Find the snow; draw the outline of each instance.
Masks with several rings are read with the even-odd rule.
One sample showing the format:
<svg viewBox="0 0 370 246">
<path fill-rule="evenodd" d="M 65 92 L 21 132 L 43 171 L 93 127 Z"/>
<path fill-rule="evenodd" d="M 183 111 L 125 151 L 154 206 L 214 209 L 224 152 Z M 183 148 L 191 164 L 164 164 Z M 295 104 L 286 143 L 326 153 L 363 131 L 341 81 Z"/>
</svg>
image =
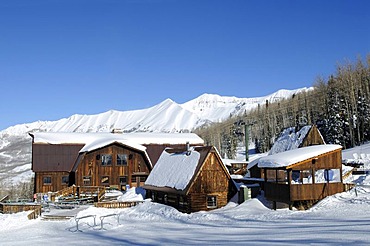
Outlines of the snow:
<svg viewBox="0 0 370 246">
<path fill-rule="evenodd" d="M 266 103 L 266 101 L 273 102 L 286 98 L 291 98 L 295 94 L 300 92 L 307 91 L 311 90 L 313 88 L 303 88 L 295 90 L 287 90 L 283 89 L 266 96 L 261 97 L 249 98 L 239 98 L 231 96 L 222 96 L 214 94 L 204 94 L 196 98 L 181 105 L 181 107 L 196 115 L 201 119 L 213 122 L 220 122 L 230 117 L 230 115 L 238 115 L 258 107 L 258 105 L 262 105 Z"/>
<path fill-rule="evenodd" d="M 304 126 L 297 132 L 295 132 L 295 127 L 291 127 L 284 130 L 274 144 L 269 152 L 269 156 L 275 154 L 289 150 L 295 149 L 299 147 L 301 145 L 311 128 L 311 126 Z"/>
<path fill-rule="evenodd" d="M 163 151 L 156 164 L 146 180 L 145 185 L 149 185 L 159 187 L 167 187 L 174 188 L 180 190 L 184 190 L 189 183 L 194 174 L 200 158 L 200 153 L 191 148 L 190 152 L 170 153 Z"/>
<path fill-rule="evenodd" d="M 129 202 L 144 201 L 145 195 L 146 193 L 144 189 L 140 187 L 135 187 L 128 189 L 123 195 L 119 196 L 117 200 L 121 202 Z"/>
<path fill-rule="evenodd" d="M 304 91 L 310 90 L 313 88 L 302 88 L 294 90 L 280 90 L 267 96 L 254 98 L 244 98 L 228 97 L 211 94 L 206 94 L 180 105 L 169 98 L 160 103 L 149 108 L 129 111 L 122 111 L 110 110 L 101 114 L 89 115 L 80 115 L 76 114 L 56 121 L 38 121 L 25 124 L 16 125 L 0 131 L 0 136 L 17 135 L 24 135 L 30 132 L 110 132 L 114 129 L 121 129 L 127 132 L 166 132 L 170 133 L 183 132 L 188 132 L 194 129 L 210 122 L 219 122 L 229 118 L 230 114 L 237 115 L 258 107 L 259 104 L 263 104 L 267 101 L 272 102 L 286 98 L 291 98 L 292 95 Z"/>
<path fill-rule="evenodd" d="M 185 144 L 187 141 L 191 144 L 201 144 L 205 142 L 197 135 L 193 133 L 122 133 L 124 134 L 116 133 L 87 133 L 65 132 L 33 132 L 34 138 L 34 142 L 37 143 L 62 144 L 64 143 L 75 144 L 89 144 L 100 139 L 106 140 L 119 141 L 129 141 L 138 144 Z"/>
<path fill-rule="evenodd" d="M 2 245 L 39 245 L 43 244 L 60 245 L 191 245 L 199 244 L 208 245 L 304 245 L 308 244 L 317 245 L 369 245 L 370 241 L 369 229 L 370 188 L 364 187 L 357 187 L 357 196 L 355 190 L 334 195 L 323 200 L 311 209 L 304 211 L 281 209 L 275 211 L 266 207 L 261 199 L 252 199 L 240 204 L 230 203 L 223 208 L 208 212 L 200 212 L 189 214 L 182 213 L 171 207 L 146 200 L 141 204 L 131 208 L 119 209 L 110 209 L 87 207 L 78 213 L 77 216 L 96 215 L 96 226 L 92 217 L 80 221 L 79 226 L 80 231 L 76 231 L 76 223 L 73 218 L 67 221 L 27 220 L 27 211 L 10 215 L 0 213 L 0 236 Z M 119 222 L 115 216 L 104 218 L 102 230 L 99 217 L 115 213 L 119 215 Z M 363 181 L 369 183 L 369 177 Z"/>
<path fill-rule="evenodd" d="M 74 218 L 66 221 L 48 221 L 40 219 L 32 220 L 27 219 L 28 211 L 14 214 L 0 214 L 0 236 L 2 245 L 80 245 L 193 245 L 197 244 L 210 245 L 370 245 L 370 212 L 370 175 L 353 175 L 352 180 L 357 186 L 352 190 L 327 197 L 310 209 L 305 211 L 281 209 L 275 211 L 270 209 L 270 204 L 261 196 L 256 199 L 250 199 L 239 205 L 231 202 L 222 208 L 208 212 L 203 211 L 190 214 L 182 213 L 171 207 L 144 200 L 141 191 L 133 188 L 129 190 L 119 198 L 125 201 L 136 199 L 144 202 L 134 207 L 121 209 L 112 209 L 96 208 L 91 206 L 81 207 L 76 212 L 76 216 L 96 215 L 96 226 L 92 218 L 80 221 L 79 227 L 80 231 L 76 231 L 76 223 Z M 351 152 L 370 154 L 370 143 L 361 147 L 343 151 L 343 155 L 352 156 Z M 119 220 L 115 217 L 108 217 L 104 219 L 103 230 L 100 224 L 100 216 L 115 214 L 119 214 Z M 49 214 L 45 211 L 43 215 Z"/>
<path fill-rule="evenodd" d="M 80 153 L 85 152 L 87 152 L 103 147 L 113 143 L 119 143 L 127 146 L 137 150 L 144 151 L 146 150 L 146 147 L 143 146 L 138 144 L 134 144 L 129 141 L 125 140 L 117 140 L 110 138 L 104 139 L 106 138 L 102 138 L 98 139 L 85 145 L 80 151 Z"/>
<path fill-rule="evenodd" d="M 329 144 L 326 145 L 317 145 L 305 147 L 300 148 L 287 151 L 272 155 L 265 156 L 260 158 L 258 162 L 258 168 L 271 168 L 286 167 L 292 164 L 300 162 L 320 155 L 326 153 L 343 148 L 339 145 Z"/>
<path fill-rule="evenodd" d="M 349 149 L 347 149 L 342 151 L 342 155 L 343 163 L 359 163 L 363 164 L 362 168 L 365 169 L 370 169 L 370 144 L 366 144 Z"/>
<path fill-rule="evenodd" d="M 233 163 L 234 164 L 248 164 L 248 161 L 243 160 L 239 160 L 233 159 L 223 158 L 222 161 L 225 166 L 227 166 L 231 167 Z"/>
</svg>

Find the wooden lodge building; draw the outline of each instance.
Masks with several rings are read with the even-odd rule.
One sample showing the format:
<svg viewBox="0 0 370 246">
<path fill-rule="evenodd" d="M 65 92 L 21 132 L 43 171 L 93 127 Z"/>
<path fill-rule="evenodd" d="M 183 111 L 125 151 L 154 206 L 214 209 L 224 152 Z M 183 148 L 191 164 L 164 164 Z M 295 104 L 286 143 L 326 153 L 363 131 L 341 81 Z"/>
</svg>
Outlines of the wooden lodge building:
<svg viewBox="0 0 370 246">
<path fill-rule="evenodd" d="M 146 196 L 156 202 L 169 205 L 176 208 L 180 211 L 189 213 L 202 210 L 207 211 L 225 206 L 230 199 L 236 194 L 237 188 L 224 164 L 215 148 L 210 146 L 198 147 L 183 149 L 169 149 L 164 150 L 157 163 L 150 174 L 143 187 L 146 189 Z"/>
<path fill-rule="evenodd" d="M 344 191 L 344 187 L 342 177 L 342 154 L 340 145 L 316 145 L 314 146 L 304 147 L 266 156 L 259 159 L 258 163 L 258 167 L 262 169 L 264 174 L 264 193 L 266 198 L 274 203 L 274 207 L 276 210 L 276 202 L 288 203 L 290 208 L 294 206 L 299 207 L 301 206 L 306 207 L 328 196 Z"/>
<path fill-rule="evenodd" d="M 137 187 L 143 185 L 150 172 L 163 150 L 167 147 L 178 147 L 185 146 L 187 141 L 191 146 L 200 145 L 204 145 L 204 141 L 195 134 L 189 133 L 130 133 L 126 134 L 118 133 L 55 133 L 39 132 L 30 134 L 32 138 L 32 169 L 35 174 L 35 180 L 34 193 L 39 193 L 56 192 L 73 185 L 80 186 L 100 186 L 116 188 L 123 190 L 127 187 Z"/>
</svg>

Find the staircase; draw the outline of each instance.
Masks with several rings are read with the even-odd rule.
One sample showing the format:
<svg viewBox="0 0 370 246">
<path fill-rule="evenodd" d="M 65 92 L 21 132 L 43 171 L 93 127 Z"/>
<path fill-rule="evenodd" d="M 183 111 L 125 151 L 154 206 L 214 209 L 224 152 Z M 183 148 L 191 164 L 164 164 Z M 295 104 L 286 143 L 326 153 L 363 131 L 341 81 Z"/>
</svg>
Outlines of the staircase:
<svg viewBox="0 0 370 246">
<path fill-rule="evenodd" d="M 77 186 L 73 185 L 73 186 L 68 187 L 55 193 L 55 197 L 60 201 L 86 201 L 99 202 L 103 200 L 105 196 L 105 187 L 103 186 Z"/>
</svg>

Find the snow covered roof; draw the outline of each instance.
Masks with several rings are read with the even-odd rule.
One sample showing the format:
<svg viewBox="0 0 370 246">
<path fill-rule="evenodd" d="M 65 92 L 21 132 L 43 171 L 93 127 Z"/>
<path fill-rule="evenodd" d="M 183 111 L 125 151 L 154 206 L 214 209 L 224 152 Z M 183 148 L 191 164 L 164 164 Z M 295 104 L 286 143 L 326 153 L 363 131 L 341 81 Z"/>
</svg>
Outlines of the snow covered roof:
<svg viewBox="0 0 370 246">
<path fill-rule="evenodd" d="M 184 190 L 194 175 L 200 159 L 200 153 L 192 148 L 190 152 L 170 153 L 165 150 L 162 153 L 156 164 L 147 179 L 144 185 L 149 185 L 153 186 L 174 188 L 178 190 Z"/>
<path fill-rule="evenodd" d="M 225 166 L 232 166 L 232 164 L 248 164 L 248 161 L 243 160 L 239 160 L 233 159 L 223 158 L 222 161 L 223 162 Z"/>
<path fill-rule="evenodd" d="M 299 148 L 271 155 L 266 156 L 259 159 L 258 166 L 260 168 L 271 168 L 286 167 L 293 164 L 310 159 L 329 152 L 342 148 L 342 146 L 333 144 L 329 144 L 325 145 L 317 145 Z"/>
<path fill-rule="evenodd" d="M 146 147 L 139 144 L 132 143 L 129 141 L 121 140 L 117 140 L 109 138 L 100 138 L 87 144 L 78 152 L 81 153 L 92 151 L 106 146 L 111 144 L 116 143 L 121 144 L 140 151 L 144 152 L 144 154 L 148 161 L 151 167 L 152 166 L 153 166 L 147 152 L 146 151 Z M 78 160 L 77 163 L 78 165 Z"/>
<path fill-rule="evenodd" d="M 278 139 L 277 139 L 269 152 L 269 156 L 275 154 L 289 150 L 296 149 L 301 145 L 312 126 L 308 125 L 303 127 L 298 131 L 296 133 L 295 127 L 292 127 L 284 129 Z"/>
<path fill-rule="evenodd" d="M 87 152 L 100 148 L 104 147 L 113 143 L 119 143 L 127 146 L 141 151 L 145 151 L 146 149 L 147 148 L 143 146 L 138 144 L 134 144 L 128 141 L 122 140 L 116 140 L 108 138 L 107 139 L 103 138 L 100 138 L 85 145 L 80 151 L 80 153 L 83 152 Z"/>
<path fill-rule="evenodd" d="M 204 144 L 204 140 L 197 135 L 193 133 L 125 133 L 121 134 L 113 133 L 100 133 L 102 132 L 94 133 L 59 132 L 36 132 L 32 134 L 34 143 L 64 144 L 88 144 L 95 141 L 99 139 L 109 139 L 117 141 L 130 141 L 130 142 L 143 145 L 144 144 L 184 144 L 188 142 L 193 145 L 195 144 L 202 145 Z"/>
</svg>

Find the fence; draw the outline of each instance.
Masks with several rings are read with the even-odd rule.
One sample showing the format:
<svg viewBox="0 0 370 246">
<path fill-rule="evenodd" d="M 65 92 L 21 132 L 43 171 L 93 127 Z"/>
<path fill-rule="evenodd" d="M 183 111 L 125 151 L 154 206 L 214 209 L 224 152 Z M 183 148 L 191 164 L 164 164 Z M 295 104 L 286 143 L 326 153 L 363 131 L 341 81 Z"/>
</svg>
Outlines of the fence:
<svg viewBox="0 0 370 246">
<path fill-rule="evenodd" d="M 126 208 L 135 206 L 140 203 L 142 203 L 142 201 L 136 201 L 134 202 L 98 202 L 94 203 L 95 208 L 96 207 L 107 208 Z"/>
<path fill-rule="evenodd" d="M 36 219 L 40 216 L 41 216 L 42 207 L 40 204 L 39 207 L 38 207 L 32 212 L 27 216 L 29 220 Z"/>
</svg>

